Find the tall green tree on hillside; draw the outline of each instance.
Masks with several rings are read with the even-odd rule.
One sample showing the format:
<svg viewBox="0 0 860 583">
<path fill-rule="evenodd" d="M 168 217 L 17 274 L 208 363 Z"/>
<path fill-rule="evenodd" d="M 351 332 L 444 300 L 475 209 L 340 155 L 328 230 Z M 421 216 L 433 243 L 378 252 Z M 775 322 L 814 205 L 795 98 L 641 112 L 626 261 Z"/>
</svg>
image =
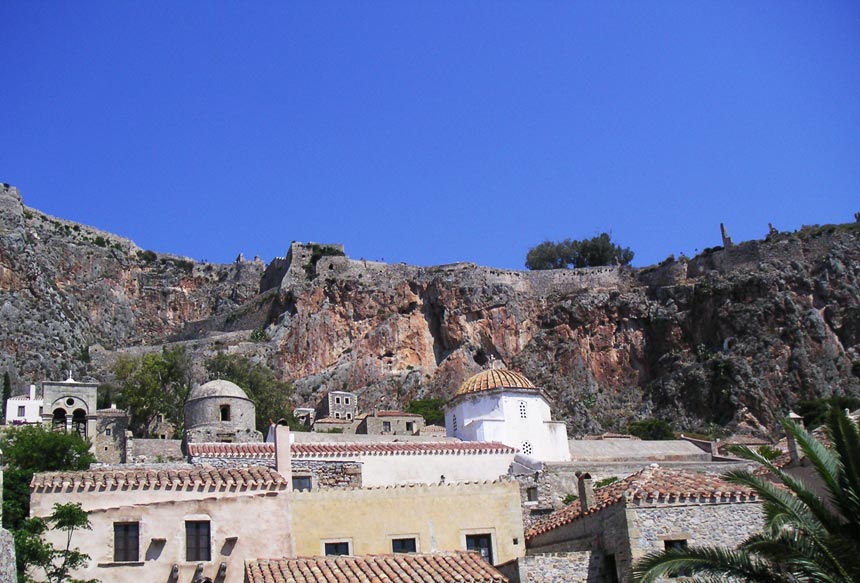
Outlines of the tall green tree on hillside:
<svg viewBox="0 0 860 583">
<path fill-rule="evenodd" d="M 183 407 L 190 391 L 191 381 L 191 359 L 183 347 L 170 348 L 164 347 L 160 353 L 151 353 L 140 357 L 122 356 L 114 363 L 114 372 L 119 383 L 120 397 L 128 411 L 130 419 L 130 427 L 135 435 L 147 437 L 157 415 L 161 414 L 181 432 L 184 426 Z"/>
<path fill-rule="evenodd" d="M 5 415 L 7 410 L 7 402 L 10 397 L 11 399 L 11 380 L 8 371 L 4 371 L 3 381 L 2 396 L 2 404 L 0 407 L 2 410 L 2 418 L 5 419 Z"/>
<path fill-rule="evenodd" d="M 756 451 L 746 447 L 735 448 L 733 453 L 764 466 L 779 482 L 778 486 L 764 477 L 748 471 L 733 471 L 725 475 L 730 482 L 750 487 L 763 501 L 764 531 L 747 539 L 737 549 L 720 547 L 691 547 L 684 549 L 670 549 L 648 555 L 635 565 L 634 573 L 638 583 L 651 583 L 673 574 L 686 573 L 683 581 L 709 583 L 721 581 L 747 581 L 755 583 L 855 583 L 860 580 L 860 427 L 842 411 L 834 408 L 829 412 L 826 427 L 831 447 L 827 447 L 798 425 L 785 421 L 782 425 L 802 450 L 815 472 L 815 479 L 827 494 L 824 500 L 812 487 L 776 466 Z"/>
<path fill-rule="evenodd" d="M 255 404 L 256 410 L 256 428 L 265 435 L 268 429 L 270 420 L 275 421 L 285 419 L 293 430 L 304 431 L 304 426 L 298 422 L 293 415 L 293 406 L 290 398 L 293 390 L 291 384 L 278 380 L 271 368 L 261 363 L 256 363 L 241 355 L 219 353 L 205 363 L 210 379 L 222 379 L 230 381 L 241 387 Z"/>
<path fill-rule="evenodd" d="M 589 239 L 574 240 L 568 239 L 559 242 L 547 241 L 529 249 L 526 258 L 525 264 L 528 269 L 537 270 L 590 267 L 614 265 L 628 265 L 634 257 L 633 251 L 626 247 L 622 247 L 612 242 L 609 234 L 605 232 Z"/>
</svg>

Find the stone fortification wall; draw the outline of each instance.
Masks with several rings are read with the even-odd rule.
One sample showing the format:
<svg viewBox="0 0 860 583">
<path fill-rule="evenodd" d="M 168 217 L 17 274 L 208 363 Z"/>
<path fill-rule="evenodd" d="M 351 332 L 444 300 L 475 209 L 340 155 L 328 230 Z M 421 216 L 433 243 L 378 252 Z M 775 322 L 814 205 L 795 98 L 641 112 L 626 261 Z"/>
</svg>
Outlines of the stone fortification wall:
<svg viewBox="0 0 860 583">
<path fill-rule="evenodd" d="M 286 257 L 276 257 L 267 265 L 260 281 L 260 294 L 272 289 L 278 288 L 287 272 L 289 267 L 289 263 Z"/>
</svg>

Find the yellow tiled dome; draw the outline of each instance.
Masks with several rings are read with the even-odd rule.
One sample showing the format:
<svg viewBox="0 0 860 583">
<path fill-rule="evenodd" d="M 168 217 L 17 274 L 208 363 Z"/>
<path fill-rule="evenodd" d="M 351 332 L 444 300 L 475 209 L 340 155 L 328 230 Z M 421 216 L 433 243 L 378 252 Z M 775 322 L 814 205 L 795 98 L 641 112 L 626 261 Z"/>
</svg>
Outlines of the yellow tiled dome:
<svg viewBox="0 0 860 583">
<path fill-rule="evenodd" d="M 504 388 L 519 388 L 534 389 L 535 387 L 531 381 L 521 374 L 507 369 L 488 369 L 477 374 L 466 380 L 457 391 L 454 396 L 457 396 L 490 390 Z"/>
</svg>

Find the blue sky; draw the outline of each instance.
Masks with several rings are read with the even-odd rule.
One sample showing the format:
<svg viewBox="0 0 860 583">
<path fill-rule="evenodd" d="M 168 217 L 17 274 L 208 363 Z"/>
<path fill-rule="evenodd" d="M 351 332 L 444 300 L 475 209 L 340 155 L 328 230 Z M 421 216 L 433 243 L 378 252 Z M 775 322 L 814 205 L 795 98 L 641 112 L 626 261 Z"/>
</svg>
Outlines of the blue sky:
<svg viewBox="0 0 860 583">
<path fill-rule="evenodd" d="M 0 63 L 0 180 L 20 187 L 27 206 L 127 236 L 144 248 L 215 261 L 230 261 L 240 252 L 268 260 L 285 252 L 292 240 L 345 243 L 349 256 L 426 265 L 463 261 L 521 269 L 527 249 L 543 240 L 590 237 L 604 230 L 636 252 L 636 266 L 719 244 L 719 222 L 725 222 L 735 241 L 765 236 L 768 222 L 785 231 L 816 223 L 849 222 L 860 208 L 860 2 L 508 2 L 504 1 L 254 2 L 37 2 L 8 0 L 0 5 L 5 41 Z"/>
</svg>

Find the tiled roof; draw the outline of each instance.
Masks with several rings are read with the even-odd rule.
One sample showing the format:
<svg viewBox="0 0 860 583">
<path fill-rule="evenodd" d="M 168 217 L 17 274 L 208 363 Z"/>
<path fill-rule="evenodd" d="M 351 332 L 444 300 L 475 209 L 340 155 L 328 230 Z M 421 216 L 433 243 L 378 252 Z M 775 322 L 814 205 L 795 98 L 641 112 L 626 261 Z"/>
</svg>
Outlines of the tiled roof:
<svg viewBox="0 0 860 583">
<path fill-rule="evenodd" d="M 16 400 L 14 401 L 22 400 L 29 401 L 31 400 L 28 394 L 25 394 L 21 395 L 10 396 L 8 400 Z M 38 401 L 42 400 L 42 397 L 37 397 L 32 401 Z"/>
<path fill-rule="evenodd" d="M 457 396 L 496 389 L 509 388 L 515 388 L 536 389 L 530 380 L 520 373 L 505 369 L 489 369 L 481 372 L 466 380 L 454 395 Z"/>
<path fill-rule="evenodd" d="M 533 525 L 526 533 L 527 540 L 572 522 L 581 517 L 626 500 L 669 503 L 688 502 L 743 502 L 756 500 L 754 492 L 750 488 L 730 483 L 715 474 L 706 474 L 662 468 L 655 464 L 611 485 L 594 490 L 594 507 L 584 513 L 579 499 L 553 513 L 543 520 Z"/>
<path fill-rule="evenodd" d="M 486 562 L 477 553 L 463 552 L 439 552 L 441 553 L 322 557 L 303 558 L 261 559 L 246 562 L 246 582 L 251 583 L 446 583 L 452 582 L 465 583 L 507 583 L 508 579 Z"/>
<path fill-rule="evenodd" d="M 375 417 L 421 417 L 421 415 L 417 414 L 400 411 L 392 410 L 380 410 L 375 413 Z"/>
<path fill-rule="evenodd" d="M 287 482 L 283 476 L 268 467 L 253 466 L 244 468 L 224 468 L 196 467 L 192 469 L 163 469 L 137 468 L 125 470 L 105 469 L 69 472 L 60 472 L 38 473 L 33 476 L 30 486 L 31 490 L 43 492 L 76 490 L 151 489 L 192 490 L 202 486 L 216 489 L 239 488 L 258 490 L 274 490 L 285 489 Z"/>
<path fill-rule="evenodd" d="M 516 453 L 516 449 L 498 442 L 451 442 L 397 442 L 351 443 L 330 442 L 326 443 L 296 443 L 291 445 L 291 455 L 295 458 L 308 458 L 374 455 L 452 455 L 509 454 Z M 190 457 L 234 458 L 274 458 L 274 443 L 188 443 L 186 448 Z"/>
<path fill-rule="evenodd" d="M 347 425 L 353 422 L 352 420 L 333 418 L 335 417 L 324 417 L 315 420 L 314 423 L 317 424 L 345 424 Z"/>
</svg>

